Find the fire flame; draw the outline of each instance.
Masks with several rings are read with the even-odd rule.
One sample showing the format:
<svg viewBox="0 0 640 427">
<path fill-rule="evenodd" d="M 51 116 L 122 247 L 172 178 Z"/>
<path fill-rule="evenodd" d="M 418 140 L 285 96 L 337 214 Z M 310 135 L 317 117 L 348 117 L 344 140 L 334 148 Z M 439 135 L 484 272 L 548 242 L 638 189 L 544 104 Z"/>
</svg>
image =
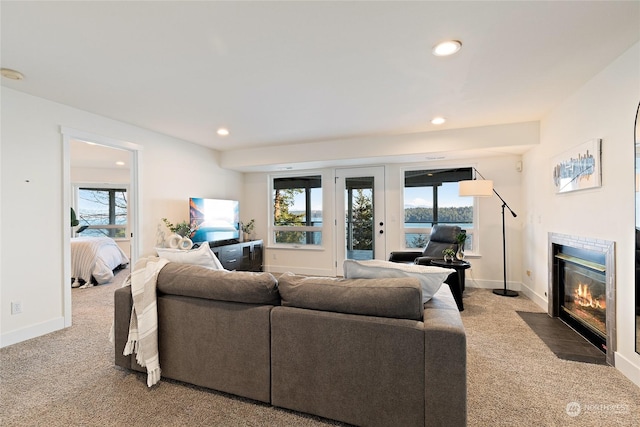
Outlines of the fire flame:
<svg viewBox="0 0 640 427">
<path fill-rule="evenodd" d="M 590 291 L 589 286 L 585 284 L 578 284 L 578 286 L 575 290 L 575 294 L 574 299 L 577 304 L 583 307 L 589 307 L 593 308 L 606 309 L 606 304 L 605 300 L 593 298 Z"/>
</svg>

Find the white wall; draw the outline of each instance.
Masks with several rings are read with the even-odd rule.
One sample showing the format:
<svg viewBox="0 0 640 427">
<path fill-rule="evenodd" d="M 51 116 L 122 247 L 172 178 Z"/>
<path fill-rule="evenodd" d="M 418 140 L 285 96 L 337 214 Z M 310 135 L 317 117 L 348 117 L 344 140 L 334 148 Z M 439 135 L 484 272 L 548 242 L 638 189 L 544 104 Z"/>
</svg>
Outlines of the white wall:
<svg viewBox="0 0 640 427">
<path fill-rule="evenodd" d="M 640 355 L 635 353 L 634 288 L 634 259 L 635 255 L 634 224 L 634 163 L 633 124 L 640 96 L 640 44 L 636 44 L 550 113 L 541 122 L 541 144 L 524 154 L 523 188 L 527 217 L 523 233 L 523 269 L 532 271 L 532 276 L 523 278 L 529 296 L 546 310 L 547 306 L 548 264 L 548 232 L 554 232 L 614 241 L 616 246 L 617 340 L 616 367 L 640 386 Z M 592 138 L 602 138 L 602 188 L 555 195 L 551 179 L 551 160 L 555 156 Z"/>
<path fill-rule="evenodd" d="M 1 166 L 0 177 L 1 197 L 0 254 L 0 346 L 4 346 L 59 329 L 63 327 L 63 242 L 63 234 L 69 231 L 63 223 L 63 167 L 61 126 L 133 143 L 143 147 L 140 166 L 141 226 L 141 256 L 152 254 L 161 217 L 167 217 L 174 222 L 188 219 L 188 196 L 231 198 L 239 198 L 242 188 L 242 174 L 218 168 L 218 153 L 210 149 L 8 89 L 2 87 L 1 100 Z M 11 301 L 22 301 L 23 314 L 11 315 Z"/>
</svg>

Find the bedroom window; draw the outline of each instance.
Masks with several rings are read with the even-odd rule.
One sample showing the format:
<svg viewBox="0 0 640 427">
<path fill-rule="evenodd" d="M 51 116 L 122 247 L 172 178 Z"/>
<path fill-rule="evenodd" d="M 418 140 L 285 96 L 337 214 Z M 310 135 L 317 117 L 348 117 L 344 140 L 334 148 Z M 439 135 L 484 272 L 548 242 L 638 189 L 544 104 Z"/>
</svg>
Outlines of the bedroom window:
<svg viewBox="0 0 640 427">
<path fill-rule="evenodd" d="M 415 170 L 405 170 L 404 175 L 404 224 L 405 244 L 406 248 L 423 248 L 428 241 L 431 230 L 434 224 L 455 224 L 466 230 L 467 238 L 464 249 L 469 252 L 474 251 L 474 198 L 458 196 L 458 181 L 472 179 L 472 168 L 453 168 L 451 169 Z"/>
<path fill-rule="evenodd" d="M 283 177 L 273 179 L 273 190 L 272 194 L 273 212 L 272 232 L 273 242 L 277 244 L 302 245 L 322 245 L 322 188 L 320 175 L 307 176 Z"/>
<path fill-rule="evenodd" d="M 78 215 L 79 225 L 88 227 L 80 233 L 80 236 L 95 236 L 93 237 L 105 236 L 113 238 L 127 238 L 127 193 L 126 189 L 118 188 L 90 188 L 80 187 L 78 190 Z"/>
</svg>

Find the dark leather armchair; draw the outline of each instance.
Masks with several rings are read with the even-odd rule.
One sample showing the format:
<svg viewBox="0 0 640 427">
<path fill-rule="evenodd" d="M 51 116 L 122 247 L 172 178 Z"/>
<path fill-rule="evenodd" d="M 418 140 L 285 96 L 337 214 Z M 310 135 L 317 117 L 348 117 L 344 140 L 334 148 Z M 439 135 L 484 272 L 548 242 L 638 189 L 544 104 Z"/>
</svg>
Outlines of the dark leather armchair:
<svg viewBox="0 0 640 427">
<path fill-rule="evenodd" d="M 458 246 L 456 237 L 463 231 L 459 226 L 444 224 L 437 224 L 432 227 L 429 241 L 422 251 L 403 251 L 391 252 L 389 259 L 390 262 L 412 263 L 424 265 L 430 265 L 431 260 L 436 259 L 443 259 L 442 251 L 449 248 L 457 252 Z"/>
</svg>

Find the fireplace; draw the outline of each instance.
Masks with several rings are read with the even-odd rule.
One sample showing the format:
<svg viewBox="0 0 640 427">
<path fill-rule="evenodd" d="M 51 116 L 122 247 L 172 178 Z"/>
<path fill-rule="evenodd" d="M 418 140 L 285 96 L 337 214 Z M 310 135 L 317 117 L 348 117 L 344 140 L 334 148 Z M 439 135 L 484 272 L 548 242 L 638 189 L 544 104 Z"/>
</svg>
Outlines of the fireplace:
<svg viewBox="0 0 640 427">
<path fill-rule="evenodd" d="M 614 246 L 613 242 L 550 233 L 549 244 L 550 269 L 549 292 L 549 314 L 554 317 L 558 317 L 578 333 L 593 344 L 607 355 L 607 363 L 614 365 L 615 337 L 615 325 Z"/>
</svg>

